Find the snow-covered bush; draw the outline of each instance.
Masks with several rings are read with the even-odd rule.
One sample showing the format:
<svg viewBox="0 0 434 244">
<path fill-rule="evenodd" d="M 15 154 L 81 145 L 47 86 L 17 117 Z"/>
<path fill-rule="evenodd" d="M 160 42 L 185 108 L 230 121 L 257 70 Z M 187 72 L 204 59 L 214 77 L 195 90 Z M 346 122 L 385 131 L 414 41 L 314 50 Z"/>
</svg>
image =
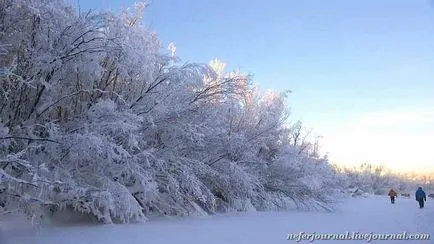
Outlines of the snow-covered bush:
<svg viewBox="0 0 434 244">
<path fill-rule="evenodd" d="M 336 176 L 337 181 L 348 194 L 347 195 L 357 196 L 364 195 L 387 195 L 390 189 L 393 189 L 398 192 L 398 195 L 402 194 L 413 193 L 419 186 L 423 186 L 426 189 L 433 189 L 430 185 L 429 174 L 425 175 L 408 173 L 404 174 L 402 173 L 398 174 L 391 171 L 383 166 L 377 166 L 370 164 L 362 164 L 358 167 L 349 168 L 341 167 L 334 167 L 338 173 L 337 178 Z"/>
<path fill-rule="evenodd" d="M 233 211 L 283 209 L 294 205 L 303 208 L 328 204 L 336 184 L 336 173 L 325 159 L 319 157 L 315 147 L 303 136 L 300 123 L 285 125 L 287 117 L 286 94 L 270 91 L 262 93 L 251 84 L 249 75 L 238 72 L 224 73 L 224 63 L 213 61 L 210 65 L 198 64 L 179 64 L 172 44 L 170 56 L 160 52 L 161 41 L 139 21 L 146 4 L 139 4 L 119 15 L 108 13 L 78 13 L 61 0 L 3 0 L 0 4 L 0 214 L 17 212 L 24 213 L 36 222 L 44 221 L 63 212 L 83 214 L 89 218 L 105 223 L 119 223 L 145 221 L 149 215 L 186 215 Z"/>
</svg>

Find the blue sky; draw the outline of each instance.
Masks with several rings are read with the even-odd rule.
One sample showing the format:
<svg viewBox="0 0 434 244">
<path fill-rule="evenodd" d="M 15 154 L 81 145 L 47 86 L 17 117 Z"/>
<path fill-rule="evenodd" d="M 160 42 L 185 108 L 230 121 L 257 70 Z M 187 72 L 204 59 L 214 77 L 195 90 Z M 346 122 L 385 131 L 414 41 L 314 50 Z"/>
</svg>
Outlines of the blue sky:
<svg viewBox="0 0 434 244">
<path fill-rule="evenodd" d="M 145 14 L 145 21 L 149 27 L 157 32 L 165 45 L 173 41 L 177 47 L 177 55 L 184 61 L 208 63 L 212 58 L 219 58 L 232 67 L 240 67 L 242 71 L 254 73 L 254 81 L 262 89 L 292 90 L 289 100 L 294 120 L 300 119 L 319 134 L 324 135 L 323 148 L 334 162 L 354 165 L 362 162 L 381 163 L 398 170 L 434 170 L 434 156 L 429 154 L 434 136 L 434 6 L 429 0 L 372 0 L 358 1 L 336 0 L 277 0 L 273 1 L 239 0 L 155 0 Z M 81 8 L 106 9 L 117 11 L 134 3 L 129 1 L 80 0 Z"/>
</svg>

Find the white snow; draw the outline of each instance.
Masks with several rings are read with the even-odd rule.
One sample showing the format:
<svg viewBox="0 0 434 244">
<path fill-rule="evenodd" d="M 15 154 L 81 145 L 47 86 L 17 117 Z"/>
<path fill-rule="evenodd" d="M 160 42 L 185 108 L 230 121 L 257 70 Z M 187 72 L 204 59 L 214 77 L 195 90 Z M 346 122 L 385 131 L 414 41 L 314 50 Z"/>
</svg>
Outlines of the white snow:
<svg viewBox="0 0 434 244">
<path fill-rule="evenodd" d="M 397 234 L 405 231 L 409 234 L 414 233 L 426 233 L 434 235 L 433 219 L 434 215 L 434 208 L 429 200 L 424 209 L 419 209 L 416 201 L 412 198 L 398 198 L 395 205 L 390 204 L 388 197 L 353 198 L 342 203 L 336 211 L 331 213 L 291 211 L 285 212 L 260 212 L 238 213 L 189 218 L 176 218 L 160 220 L 152 220 L 144 224 L 136 225 L 114 225 L 82 226 L 47 228 L 31 231 L 14 230 L 5 233 L 7 244 L 128 244 L 147 244 L 179 243 L 198 244 L 226 244 L 235 243 L 239 244 L 296 243 L 286 239 L 288 233 L 311 232 L 326 234 L 339 234 L 347 232 L 352 232 L 384 234 Z M 349 241 L 335 240 L 321 241 L 317 240 L 313 242 L 334 243 L 367 243 L 367 241 Z M 404 243 L 409 241 L 395 241 L 385 243 Z M 384 241 L 372 241 L 371 243 L 384 243 Z M 432 240 L 421 243 L 433 243 Z M 301 241 L 305 243 L 309 241 Z"/>
</svg>

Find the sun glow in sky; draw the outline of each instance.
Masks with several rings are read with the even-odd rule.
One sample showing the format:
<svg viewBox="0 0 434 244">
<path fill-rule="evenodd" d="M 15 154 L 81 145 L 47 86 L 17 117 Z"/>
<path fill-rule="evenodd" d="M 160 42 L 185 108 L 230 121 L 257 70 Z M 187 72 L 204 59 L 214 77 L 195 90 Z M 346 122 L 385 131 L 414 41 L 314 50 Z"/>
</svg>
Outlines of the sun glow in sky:
<svg viewBox="0 0 434 244">
<path fill-rule="evenodd" d="M 434 107 L 428 107 L 424 108 L 405 108 L 367 113 L 341 123 L 336 127 L 325 133 L 324 143 L 324 150 L 331 152 L 331 159 L 338 163 L 343 163 L 347 165 L 360 165 L 360 162 L 365 162 L 377 164 L 382 164 L 397 171 L 406 171 L 410 170 L 419 172 L 434 171 L 434 154 L 432 154 L 433 149 L 434 129 Z"/>
<path fill-rule="evenodd" d="M 214 58 L 218 58 L 228 64 L 227 70 L 239 66 L 243 72 L 253 72 L 254 82 L 262 89 L 292 90 L 288 100 L 292 112 L 291 121 L 302 120 L 307 127 L 313 128 L 315 133 L 323 136 L 323 151 L 328 152 L 333 162 L 351 166 L 363 163 L 382 164 L 398 171 L 434 171 L 433 145 L 434 134 L 434 5 L 432 0 L 369 0 L 359 1 L 337 0 L 315 0 L 297 1 L 279 0 L 267 2 L 256 0 L 159 0 L 153 2 L 145 12 L 144 20 L 147 26 L 156 31 L 166 47 L 171 41 L 176 44 L 178 56 L 185 62 L 200 62 L 207 63 Z M 133 4 L 134 0 L 93 1 L 79 0 L 81 9 L 109 9 L 116 12 Z M 65 0 L 75 4 L 75 0 Z"/>
</svg>

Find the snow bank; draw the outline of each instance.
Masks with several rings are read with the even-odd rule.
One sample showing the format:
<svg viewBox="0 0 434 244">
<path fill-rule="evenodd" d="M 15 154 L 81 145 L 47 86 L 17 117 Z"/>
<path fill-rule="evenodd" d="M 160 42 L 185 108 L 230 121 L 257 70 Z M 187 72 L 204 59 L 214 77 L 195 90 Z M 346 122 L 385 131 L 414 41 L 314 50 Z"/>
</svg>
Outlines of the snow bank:
<svg viewBox="0 0 434 244">
<path fill-rule="evenodd" d="M 288 233 L 310 232 L 336 234 L 348 232 L 373 233 L 399 233 L 405 231 L 409 233 L 417 233 L 415 232 L 434 234 L 434 228 L 431 223 L 434 216 L 434 208 L 428 201 L 426 209 L 419 209 L 416 202 L 410 199 L 398 199 L 395 205 L 390 204 L 388 198 L 383 196 L 363 198 L 351 198 L 339 204 L 339 210 L 330 213 L 320 212 L 301 212 L 297 211 L 236 213 L 201 217 L 181 218 L 166 220 L 152 220 L 146 224 L 132 225 L 80 226 L 70 227 L 47 228 L 34 232 L 25 231 L 9 237 L 7 244 L 93 244 L 97 243 L 110 244 L 135 244 L 139 243 L 160 244 L 166 243 L 195 244 L 224 244 L 231 243 L 242 244 L 287 243 L 292 241 L 285 240 Z M 366 243 L 366 241 L 339 241 L 338 243 Z M 396 241 L 391 243 L 407 243 L 404 241 Z M 324 241 L 324 243 L 336 243 L 332 241 Z M 428 240 L 421 243 L 430 243 Z"/>
</svg>

